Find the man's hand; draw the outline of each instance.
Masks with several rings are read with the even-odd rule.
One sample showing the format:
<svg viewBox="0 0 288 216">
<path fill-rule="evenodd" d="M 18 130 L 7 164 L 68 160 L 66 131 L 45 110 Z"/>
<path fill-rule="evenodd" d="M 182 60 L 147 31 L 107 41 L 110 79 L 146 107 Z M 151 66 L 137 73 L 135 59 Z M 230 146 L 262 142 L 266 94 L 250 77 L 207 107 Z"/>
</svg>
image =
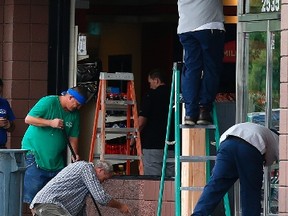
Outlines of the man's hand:
<svg viewBox="0 0 288 216">
<path fill-rule="evenodd" d="M 0 127 L 1 127 L 5 129 L 9 128 L 10 126 L 10 122 L 5 118 L 0 118 Z"/>
<path fill-rule="evenodd" d="M 56 128 L 63 129 L 64 127 L 64 123 L 62 119 L 54 118 L 56 119 L 50 120 L 50 126 L 54 128 Z"/>
<path fill-rule="evenodd" d="M 120 212 L 124 214 L 128 214 L 131 213 L 129 207 L 125 204 L 121 204 L 121 207 L 119 209 Z"/>
<path fill-rule="evenodd" d="M 72 162 L 75 162 L 80 160 L 80 156 L 77 154 L 76 153 L 76 157 L 75 159 L 73 155 L 71 156 Z"/>
</svg>

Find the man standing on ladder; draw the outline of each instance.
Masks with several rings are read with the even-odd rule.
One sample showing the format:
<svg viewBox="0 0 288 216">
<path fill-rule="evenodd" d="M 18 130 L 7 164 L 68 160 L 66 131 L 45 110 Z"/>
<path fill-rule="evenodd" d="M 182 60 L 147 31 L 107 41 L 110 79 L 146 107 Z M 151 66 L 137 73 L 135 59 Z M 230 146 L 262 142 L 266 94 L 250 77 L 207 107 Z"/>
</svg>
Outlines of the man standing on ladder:
<svg viewBox="0 0 288 216">
<path fill-rule="evenodd" d="M 163 154 L 165 143 L 166 130 L 168 113 L 170 98 L 170 90 L 165 83 L 164 74 L 163 76 L 162 72 L 156 69 L 151 71 L 148 77 L 148 81 L 150 85 L 150 90 L 145 96 L 142 102 L 139 114 L 139 129 L 141 133 L 141 143 L 143 151 L 143 157 L 144 175 L 154 175 L 161 176 L 162 170 Z M 174 163 L 168 162 L 166 166 L 166 176 L 174 176 L 175 170 Z M 174 157 L 174 152 L 173 150 L 174 146 L 169 146 L 168 157 Z"/>
<path fill-rule="evenodd" d="M 221 72 L 224 53 L 224 32 L 225 34 L 224 24 L 223 5 L 222 0 L 178 0 L 179 22 L 177 31 L 179 38 L 184 50 L 184 66 L 181 79 L 182 94 L 184 99 L 186 112 L 184 120 L 184 123 L 188 125 L 193 125 L 197 124 L 204 125 L 212 124 L 211 110 L 218 90 L 219 78 Z"/>
<path fill-rule="evenodd" d="M 261 192 L 263 177 L 263 166 L 271 166 L 273 162 L 279 159 L 279 135 L 277 131 L 270 129 L 258 124 L 247 122 L 234 125 L 224 132 L 220 139 L 220 146 L 211 178 L 205 187 L 203 192 L 194 209 L 192 216 L 207 216 L 211 214 L 224 196 L 237 180 L 240 179 L 240 191 L 242 212 L 242 216 L 261 216 Z"/>
</svg>

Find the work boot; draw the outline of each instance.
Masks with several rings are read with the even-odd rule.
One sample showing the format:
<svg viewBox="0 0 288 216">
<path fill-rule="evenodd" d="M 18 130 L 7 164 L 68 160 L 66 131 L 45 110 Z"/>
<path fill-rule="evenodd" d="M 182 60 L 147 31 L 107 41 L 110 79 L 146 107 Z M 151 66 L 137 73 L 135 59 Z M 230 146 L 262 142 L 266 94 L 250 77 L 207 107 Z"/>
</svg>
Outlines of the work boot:
<svg viewBox="0 0 288 216">
<path fill-rule="evenodd" d="M 213 122 L 210 111 L 206 108 L 204 107 L 200 107 L 199 117 L 197 123 L 197 124 L 202 125 L 208 125 L 213 124 Z"/>
<path fill-rule="evenodd" d="M 197 119 L 190 116 L 185 116 L 184 119 L 184 124 L 187 125 L 193 126 L 197 123 L 196 122 Z"/>
</svg>

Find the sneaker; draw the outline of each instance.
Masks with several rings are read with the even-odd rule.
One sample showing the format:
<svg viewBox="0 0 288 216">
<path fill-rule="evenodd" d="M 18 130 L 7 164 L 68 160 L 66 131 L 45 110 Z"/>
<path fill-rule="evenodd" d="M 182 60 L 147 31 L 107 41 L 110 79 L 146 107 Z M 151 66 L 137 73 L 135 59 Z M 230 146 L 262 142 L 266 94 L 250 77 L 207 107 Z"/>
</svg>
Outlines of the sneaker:
<svg viewBox="0 0 288 216">
<path fill-rule="evenodd" d="M 185 116 L 184 119 L 184 124 L 187 125 L 194 126 L 196 123 L 196 119 L 189 116 Z"/>
<path fill-rule="evenodd" d="M 209 125 L 213 124 L 213 122 L 210 111 L 209 111 L 205 108 L 204 107 L 200 107 L 200 112 L 199 117 L 197 123 L 197 124 L 202 125 Z"/>
</svg>

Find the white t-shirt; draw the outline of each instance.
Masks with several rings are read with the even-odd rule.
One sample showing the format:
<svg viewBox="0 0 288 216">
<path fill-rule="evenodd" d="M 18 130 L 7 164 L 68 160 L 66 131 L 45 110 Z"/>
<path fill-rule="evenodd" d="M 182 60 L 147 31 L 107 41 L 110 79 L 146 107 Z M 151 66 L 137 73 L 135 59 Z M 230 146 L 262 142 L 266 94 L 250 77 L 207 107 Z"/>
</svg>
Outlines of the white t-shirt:
<svg viewBox="0 0 288 216">
<path fill-rule="evenodd" d="M 279 136 L 273 132 L 269 129 L 261 125 L 253 123 L 248 122 L 244 123 L 237 124 L 231 127 L 221 135 L 220 139 L 220 143 L 222 142 L 230 135 L 238 137 L 244 140 L 250 144 L 258 149 L 262 155 L 265 155 L 265 166 L 269 166 L 273 164 L 273 162 L 279 159 Z"/>
</svg>

